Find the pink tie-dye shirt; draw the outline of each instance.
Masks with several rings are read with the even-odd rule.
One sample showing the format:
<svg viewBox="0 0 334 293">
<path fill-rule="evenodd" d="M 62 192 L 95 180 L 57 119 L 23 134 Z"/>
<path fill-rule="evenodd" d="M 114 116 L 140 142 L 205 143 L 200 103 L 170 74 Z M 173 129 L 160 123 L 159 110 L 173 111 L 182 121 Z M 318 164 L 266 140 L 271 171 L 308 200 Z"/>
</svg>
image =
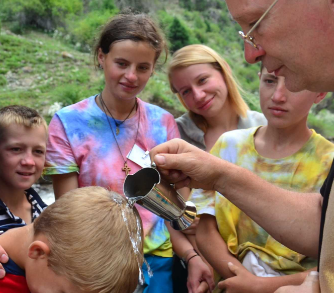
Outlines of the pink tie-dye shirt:
<svg viewBox="0 0 334 293">
<path fill-rule="evenodd" d="M 49 125 L 49 139 L 47 149 L 47 159 L 48 166 L 45 171 L 46 175 L 62 174 L 78 172 L 78 179 L 79 187 L 90 186 L 103 186 L 123 195 L 123 185 L 126 174 L 122 169 L 124 165 L 124 160 L 116 143 L 107 120 L 108 119 L 116 135 L 116 126 L 114 120 L 106 115 L 97 105 L 93 96 L 80 102 L 62 109 L 56 113 Z M 150 150 L 155 146 L 174 138 L 179 137 L 179 132 L 175 120 L 171 114 L 157 106 L 143 102 L 138 98 L 138 108 L 136 115 L 125 121 L 119 128 L 119 133 L 116 138 L 124 158 L 130 151 L 134 145 L 138 124 L 139 128 L 136 144 L 144 150 Z M 172 257 L 172 251 L 169 234 L 164 222 L 161 218 L 141 207 L 137 207 L 143 222 L 145 237 L 143 252 L 165 257 Z M 131 169 L 130 175 L 139 170 L 140 166 L 128 160 L 127 164 Z"/>
</svg>

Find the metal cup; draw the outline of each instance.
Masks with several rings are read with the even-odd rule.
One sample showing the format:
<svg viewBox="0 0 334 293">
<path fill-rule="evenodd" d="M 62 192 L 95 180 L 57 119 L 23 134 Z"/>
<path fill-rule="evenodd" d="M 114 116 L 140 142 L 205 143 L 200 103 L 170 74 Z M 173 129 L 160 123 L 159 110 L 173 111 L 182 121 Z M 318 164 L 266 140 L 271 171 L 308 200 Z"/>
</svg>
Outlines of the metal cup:
<svg viewBox="0 0 334 293">
<path fill-rule="evenodd" d="M 171 226 L 176 230 L 183 230 L 189 227 L 196 217 L 196 206 L 190 201 L 185 202 L 184 198 L 172 187 L 172 185 L 162 179 L 157 169 L 153 168 L 143 168 L 132 175 L 128 175 L 125 180 L 123 190 L 124 188 L 124 193 L 130 203 L 132 204 L 136 203 L 162 218 L 170 222 Z"/>
</svg>

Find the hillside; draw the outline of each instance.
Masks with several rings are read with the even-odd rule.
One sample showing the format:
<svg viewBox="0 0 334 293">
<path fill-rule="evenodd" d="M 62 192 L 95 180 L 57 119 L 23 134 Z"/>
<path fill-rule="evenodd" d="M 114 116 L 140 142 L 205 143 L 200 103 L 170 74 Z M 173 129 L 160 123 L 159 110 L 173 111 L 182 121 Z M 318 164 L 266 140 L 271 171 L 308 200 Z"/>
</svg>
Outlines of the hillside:
<svg viewBox="0 0 334 293">
<path fill-rule="evenodd" d="M 0 106 L 11 104 L 24 104 L 38 109 L 49 120 L 57 109 L 75 102 L 97 93 L 103 88 L 103 79 L 100 73 L 93 68 L 90 50 L 100 27 L 113 15 L 128 7 L 148 13 L 159 22 L 169 40 L 171 51 L 188 44 L 203 43 L 213 48 L 226 58 L 244 91 L 243 95 L 251 109 L 259 110 L 258 95 L 258 65 L 250 65 L 245 62 L 243 56 L 243 44 L 238 34 L 239 26 L 231 20 L 224 1 L 216 0 L 175 0 L 169 1 L 147 0 L 85 0 L 51 0 L 46 3 L 39 0 L 33 2 L 22 0 L 2 0 L 0 12 Z M 184 110 L 169 88 L 164 66 L 159 66 L 140 97 L 145 100 L 157 104 L 167 109 L 178 117 Z M 334 137 L 334 96 L 330 94 L 326 101 L 314 109 L 309 120 L 311 126 L 328 137 Z"/>
</svg>

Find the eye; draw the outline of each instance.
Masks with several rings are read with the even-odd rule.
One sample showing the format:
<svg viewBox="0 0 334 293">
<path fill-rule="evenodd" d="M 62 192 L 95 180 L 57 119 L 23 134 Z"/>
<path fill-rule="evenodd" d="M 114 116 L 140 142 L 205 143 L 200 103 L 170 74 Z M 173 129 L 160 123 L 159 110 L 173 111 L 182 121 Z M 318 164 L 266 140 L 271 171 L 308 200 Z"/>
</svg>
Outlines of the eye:
<svg viewBox="0 0 334 293">
<path fill-rule="evenodd" d="M 183 96 L 187 95 L 190 91 L 191 90 L 187 89 L 183 91 L 182 91 L 181 95 Z"/>
<path fill-rule="evenodd" d="M 145 65 L 141 65 L 140 67 L 139 65 L 139 70 L 142 71 L 147 71 L 151 68 L 149 66 Z"/>
<path fill-rule="evenodd" d="M 121 61 L 117 61 L 116 63 L 117 63 L 119 67 L 126 67 L 127 64 L 126 63 Z"/>
<path fill-rule="evenodd" d="M 13 147 L 9 149 L 13 152 L 20 152 L 21 150 L 21 148 L 17 147 Z"/>
<path fill-rule="evenodd" d="M 38 149 L 34 151 L 36 152 L 35 153 L 39 155 L 44 155 L 45 151 L 42 149 Z"/>
<path fill-rule="evenodd" d="M 266 78 L 264 79 L 264 83 L 266 83 L 268 85 L 273 85 L 277 83 L 277 80 L 275 79 Z"/>
<path fill-rule="evenodd" d="M 199 80 L 199 84 L 202 84 L 206 82 L 208 78 L 206 77 L 201 78 Z"/>
</svg>

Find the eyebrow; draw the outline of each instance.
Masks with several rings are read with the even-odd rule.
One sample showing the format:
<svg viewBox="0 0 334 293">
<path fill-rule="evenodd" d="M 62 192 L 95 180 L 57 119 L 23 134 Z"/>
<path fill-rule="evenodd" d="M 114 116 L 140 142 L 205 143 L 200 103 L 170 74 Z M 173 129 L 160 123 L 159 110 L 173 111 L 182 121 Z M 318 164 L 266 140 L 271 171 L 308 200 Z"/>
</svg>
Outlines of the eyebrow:
<svg viewBox="0 0 334 293">
<path fill-rule="evenodd" d="M 114 61 L 123 61 L 131 63 L 130 61 L 124 58 L 116 57 L 115 56 Z M 145 65 L 152 65 L 152 63 L 148 62 L 143 62 L 138 64 Z"/>
<path fill-rule="evenodd" d="M 195 78 L 195 80 L 197 80 L 203 76 L 208 75 L 210 74 L 208 73 L 202 73 L 198 74 Z M 187 86 L 183 86 L 185 87 L 181 87 L 178 91 L 179 92 L 181 92 L 183 89 L 189 87 Z"/>
</svg>

